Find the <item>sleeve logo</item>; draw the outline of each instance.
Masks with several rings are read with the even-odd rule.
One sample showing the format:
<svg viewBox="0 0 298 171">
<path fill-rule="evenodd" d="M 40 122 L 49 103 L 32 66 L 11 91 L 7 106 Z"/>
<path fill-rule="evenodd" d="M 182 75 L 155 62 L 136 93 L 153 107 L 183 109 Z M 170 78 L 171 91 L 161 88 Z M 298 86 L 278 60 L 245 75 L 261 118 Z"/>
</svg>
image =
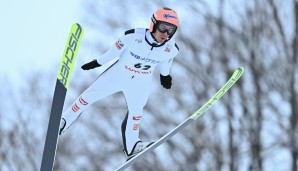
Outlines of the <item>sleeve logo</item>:
<svg viewBox="0 0 298 171">
<path fill-rule="evenodd" d="M 117 48 L 117 49 L 121 50 L 122 49 L 124 45 L 120 39 L 115 43 L 115 44 Z"/>
</svg>

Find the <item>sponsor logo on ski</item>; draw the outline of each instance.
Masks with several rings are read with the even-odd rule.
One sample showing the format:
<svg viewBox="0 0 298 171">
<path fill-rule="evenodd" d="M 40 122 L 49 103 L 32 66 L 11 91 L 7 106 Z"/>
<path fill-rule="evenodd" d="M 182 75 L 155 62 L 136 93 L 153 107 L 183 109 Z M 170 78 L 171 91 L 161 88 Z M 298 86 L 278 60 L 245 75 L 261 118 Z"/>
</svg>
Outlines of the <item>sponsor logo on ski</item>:
<svg viewBox="0 0 298 171">
<path fill-rule="evenodd" d="M 71 65 L 73 65 L 75 54 L 77 49 L 77 45 L 82 32 L 82 28 L 78 25 L 76 26 L 78 26 L 76 31 L 72 33 L 69 39 L 66 50 L 65 51 L 63 59 L 63 64 L 61 68 L 60 73 L 61 78 L 60 80 L 63 85 L 66 86 L 69 79 L 70 71 L 72 67 Z"/>
</svg>

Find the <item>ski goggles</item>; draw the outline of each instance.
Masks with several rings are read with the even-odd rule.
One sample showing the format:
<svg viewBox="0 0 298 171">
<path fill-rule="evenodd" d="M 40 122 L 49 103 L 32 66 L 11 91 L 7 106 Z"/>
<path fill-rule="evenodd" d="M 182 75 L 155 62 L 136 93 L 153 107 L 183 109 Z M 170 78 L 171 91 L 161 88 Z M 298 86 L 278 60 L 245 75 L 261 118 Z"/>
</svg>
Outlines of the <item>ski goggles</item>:
<svg viewBox="0 0 298 171">
<path fill-rule="evenodd" d="M 168 32 L 166 33 L 169 35 L 173 35 L 175 32 L 177 27 L 175 25 L 165 22 L 159 22 L 157 26 L 157 30 L 162 33 Z"/>
</svg>

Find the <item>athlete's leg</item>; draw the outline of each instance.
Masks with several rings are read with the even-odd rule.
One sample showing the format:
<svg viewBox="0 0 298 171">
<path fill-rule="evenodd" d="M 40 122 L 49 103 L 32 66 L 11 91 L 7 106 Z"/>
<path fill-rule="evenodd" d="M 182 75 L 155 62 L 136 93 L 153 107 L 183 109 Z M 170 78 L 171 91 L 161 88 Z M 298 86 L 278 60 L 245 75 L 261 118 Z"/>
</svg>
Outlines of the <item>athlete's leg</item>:
<svg viewBox="0 0 298 171">
<path fill-rule="evenodd" d="M 62 120 L 63 118 L 66 122 L 62 132 L 63 132 L 79 117 L 81 113 L 87 109 L 92 104 L 97 101 L 116 92 L 120 91 L 120 86 L 118 85 L 122 85 L 117 81 L 122 81 L 118 79 L 115 79 L 116 75 L 111 72 L 107 72 L 102 75 L 88 88 L 77 98 L 74 102 L 62 115 Z"/>
<path fill-rule="evenodd" d="M 149 89 L 148 85 L 144 85 L 146 86 L 133 87 L 130 89 L 123 92 L 126 99 L 127 104 L 128 108 L 128 111 L 122 123 L 121 130 L 122 128 L 122 134 L 124 149 L 128 155 L 131 153 L 133 148 L 137 141 L 139 141 L 139 127 L 143 114 L 143 109 L 145 105 L 147 102 L 149 95 Z"/>
</svg>

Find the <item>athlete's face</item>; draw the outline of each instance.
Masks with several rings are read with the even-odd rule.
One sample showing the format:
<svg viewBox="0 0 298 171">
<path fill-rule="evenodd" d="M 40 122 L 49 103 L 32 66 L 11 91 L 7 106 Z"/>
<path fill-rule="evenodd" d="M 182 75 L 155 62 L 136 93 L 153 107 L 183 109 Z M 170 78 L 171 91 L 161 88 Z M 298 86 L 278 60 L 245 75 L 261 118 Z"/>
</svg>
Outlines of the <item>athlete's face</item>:
<svg viewBox="0 0 298 171">
<path fill-rule="evenodd" d="M 153 34 L 156 40 L 160 43 L 162 43 L 168 39 L 169 35 L 168 36 L 167 32 L 163 33 L 157 30 L 155 31 L 157 32 L 153 33 Z"/>
<path fill-rule="evenodd" d="M 162 43 L 168 39 L 171 34 L 173 34 L 175 30 L 175 26 L 171 24 L 163 22 L 160 22 L 157 26 L 156 32 L 153 34 L 156 40 L 160 43 Z"/>
<path fill-rule="evenodd" d="M 157 28 L 155 33 L 153 34 L 156 40 L 160 43 L 162 43 L 168 39 L 170 35 L 173 35 L 176 29 L 176 26 L 172 24 L 164 22 L 160 22 L 159 24 L 158 22 Z"/>
</svg>

